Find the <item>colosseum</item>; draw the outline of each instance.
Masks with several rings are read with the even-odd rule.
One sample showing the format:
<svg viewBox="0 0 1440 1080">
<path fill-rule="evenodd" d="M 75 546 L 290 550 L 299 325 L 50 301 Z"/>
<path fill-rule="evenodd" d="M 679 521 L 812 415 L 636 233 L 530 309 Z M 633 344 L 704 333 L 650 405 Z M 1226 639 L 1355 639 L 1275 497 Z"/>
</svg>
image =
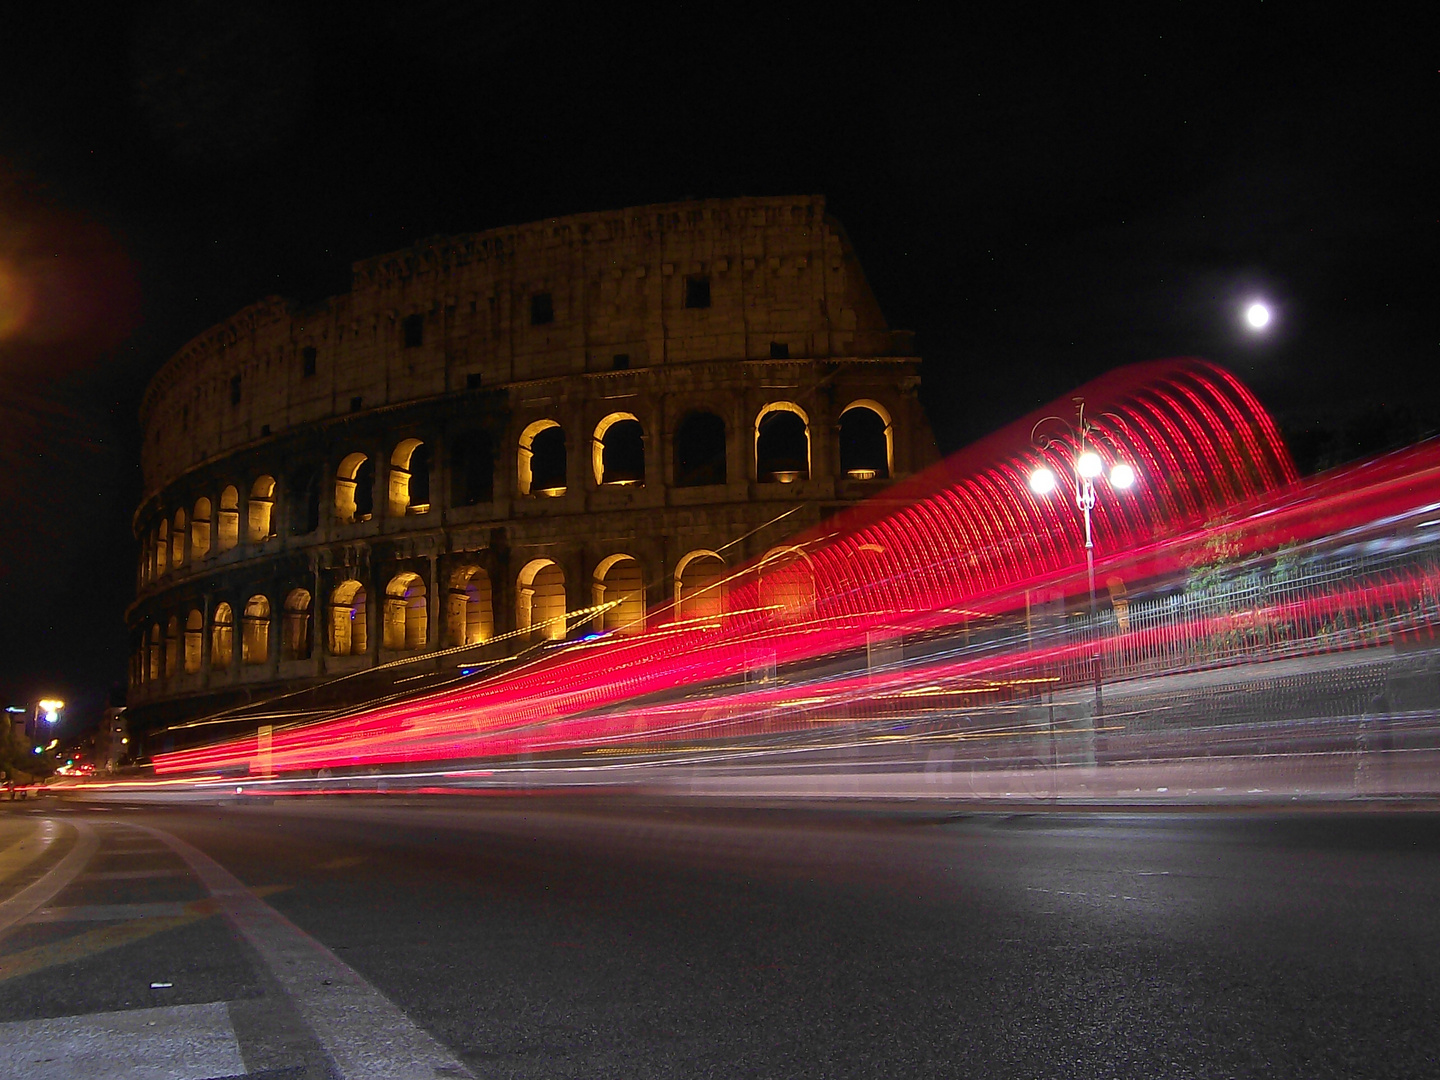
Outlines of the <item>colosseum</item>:
<svg viewBox="0 0 1440 1080">
<path fill-rule="evenodd" d="M 141 410 L 144 498 L 133 519 L 140 546 L 136 602 L 129 608 L 131 717 L 141 731 L 337 682 L 340 676 L 385 672 L 386 684 L 458 674 L 548 642 L 595 632 L 627 632 L 649 618 L 696 616 L 722 603 L 725 571 L 934 460 L 935 442 L 917 398 L 920 364 L 907 333 L 889 330 L 845 234 L 819 196 L 698 201 L 586 214 L 443 239 L 354 264 L 352 291 L 307 307 L 270 296 L 201 334 L 166 363 L 148 387 Z"/>
</svg>

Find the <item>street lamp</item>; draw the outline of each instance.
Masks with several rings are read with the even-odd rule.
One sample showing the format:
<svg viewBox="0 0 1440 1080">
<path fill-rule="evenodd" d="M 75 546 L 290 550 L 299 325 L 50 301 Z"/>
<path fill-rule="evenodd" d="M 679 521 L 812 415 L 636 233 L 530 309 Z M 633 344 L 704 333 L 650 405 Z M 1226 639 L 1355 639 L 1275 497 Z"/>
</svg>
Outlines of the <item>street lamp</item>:
<svg viewBox="0 0 1440 1080">
<path fill-rule="evenodd" d="M 1090 427 L 1085 418 L 1083 398 L 1076 398 L 1077 424 L 1073 425 L 1059 417 L 1046 417 L 1037 422 L 1032 431 L 1032 441 L 1043 451 L 1068 449 L 1057 436 L 1040 436 L 1041 426 L 1052 421 L 1059 423 L 1070 432 L 1075 448 L 1075 455 L 1071 463 L 1074 474 L 1074 493 L 1076 505 L 1083 515 L 1091 615 L 1096 613 L 1092 514 L 1097 498 L 1096 480 L 1105 474 L 1105 467 L 1101 457 L 1091 445 Z M 1031 473 L 1028 481 L 1031 491 L 1038 497 L 1046 497 L 1059 487 L 1059 479 L 1051 468 L 1041 465 Z M 1112 489 L 1125 492 L 1136 482 L 1136 473 L 1132 465 L 1118 461 L 1109 469 L 1108 482 Z"/>
</svg>

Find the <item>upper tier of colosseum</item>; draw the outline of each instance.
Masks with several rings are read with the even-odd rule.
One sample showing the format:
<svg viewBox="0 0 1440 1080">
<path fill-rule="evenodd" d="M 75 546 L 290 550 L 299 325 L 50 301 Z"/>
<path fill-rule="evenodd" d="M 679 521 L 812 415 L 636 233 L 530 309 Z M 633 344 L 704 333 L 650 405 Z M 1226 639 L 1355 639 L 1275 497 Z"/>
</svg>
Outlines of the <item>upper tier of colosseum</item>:
<svg viewBox="0 0 1440 1080">
<path fill-rule="evenodd" d="M 708 200 L 590 213 L 441 239 L 354 263 L 352 291 L 307 307 L 270 296 L 193 339 L 165 364 L 149 385 L 141 410 L 146 498 L 197 465 L 303 425 L 470 389 L 625 367 L 770 358 L 859 358 L 908 354 L 908 336 L 890 332 L 840 224 L 826 215 L 823 196 Z"/>
</svg>

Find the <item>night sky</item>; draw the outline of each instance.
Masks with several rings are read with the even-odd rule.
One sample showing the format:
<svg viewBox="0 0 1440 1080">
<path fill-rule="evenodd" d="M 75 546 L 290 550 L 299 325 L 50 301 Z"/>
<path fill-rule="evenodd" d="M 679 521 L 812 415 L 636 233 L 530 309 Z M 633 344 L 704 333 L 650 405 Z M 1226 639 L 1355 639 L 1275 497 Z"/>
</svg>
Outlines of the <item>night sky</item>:
<svg viewBox="0 0 1440 1080">
<path fill-rule="evenodd" d="M 0 485 L 0 696 L 10 702 L 58 692 L 91 716 L 125 670 L 124 608 L 133 597 L 136 548 L 128 526 L 140 489 L 135 411 L 148 377 L 191 336 L 269 293 L 307 301 L 348 289 L 351 262 L 425 239 L 578 212 L 697 197 L 823 193 L 849 233 L 892 326 L 913 329 L 925 363 L 923 395 L 943 450 L 954 449 L 1116 364 L 1181 354 L 1201 355 L 1233 367 L 1281 418 L 1303 467 L 1314 468 L 1435 430 L 1440 423 L 1436 131 L 1440 60 L 1422 8 L 1266 3 L 1094 8 L 1057 19 L 1054 6 L 873 4 L 862 18 L 835 7 L 444 3 L 305 5 L 229 1 L 10 10 L 0 33 Z M 1239 309 L 1253 295 L 1273 301 L 1278 320 L 1263 338 L 1243 331 Z"/>
</svg>

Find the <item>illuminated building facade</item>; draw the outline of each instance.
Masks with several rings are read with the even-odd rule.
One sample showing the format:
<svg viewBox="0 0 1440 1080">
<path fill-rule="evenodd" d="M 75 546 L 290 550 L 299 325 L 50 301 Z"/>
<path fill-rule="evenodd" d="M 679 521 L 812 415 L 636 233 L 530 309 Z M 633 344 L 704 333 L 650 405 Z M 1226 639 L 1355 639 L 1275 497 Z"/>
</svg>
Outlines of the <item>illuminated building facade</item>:
<svg viewBox="0 0 1440 1080">
<path fill-rule="evenodd" d="M 708 588 L 731 568 L 934 460 L 934 439 L 916 397 L 920 364 L 905 333 L 889 330 L 844 233 L 818 197 L 711 200 L 593 213 L 442 239 L 355 264 L 352 291 L 306 308 L 269 297 L 200 335 L 163 366 L 142 402 L 144 498 L 133 519 L 141 550 L 130 622 L 130 714 L 141 723 L 173 720 L 406 659 L 405 672 L 493 658 L 542 639 L 641 628 L 648 608 L 673 603 L 668 617 L 711 616 L 724 591 Z"/>
</svg>

